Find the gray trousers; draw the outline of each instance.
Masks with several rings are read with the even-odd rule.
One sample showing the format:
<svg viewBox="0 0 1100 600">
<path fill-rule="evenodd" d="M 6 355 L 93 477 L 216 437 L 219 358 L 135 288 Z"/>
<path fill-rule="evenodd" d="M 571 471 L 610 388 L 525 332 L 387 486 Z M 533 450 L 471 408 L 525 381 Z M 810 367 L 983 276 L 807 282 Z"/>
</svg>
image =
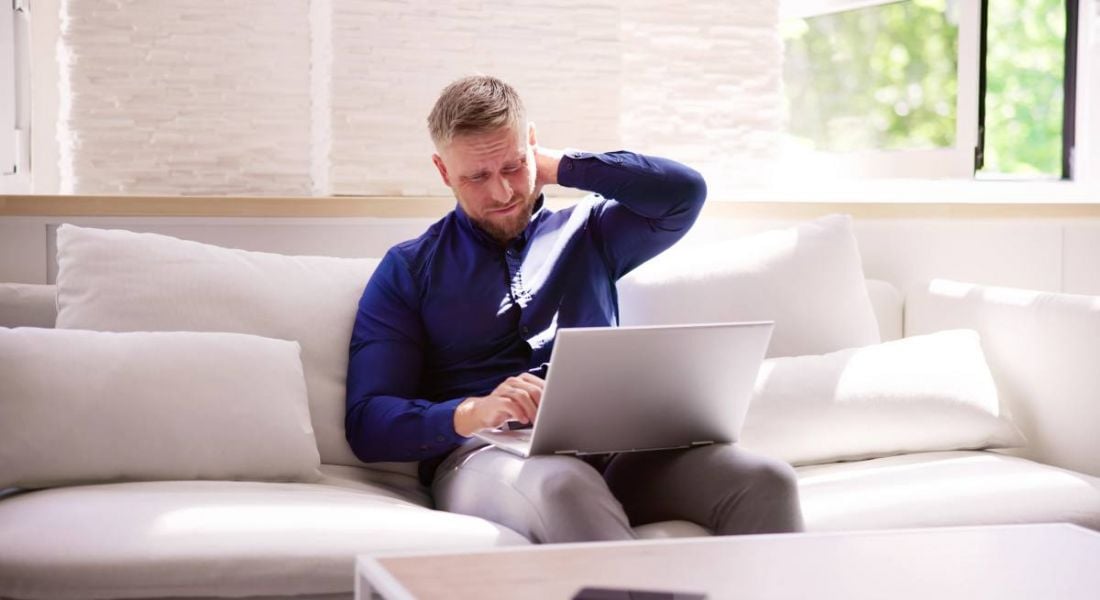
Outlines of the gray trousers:
<svg viewBox="0 0 1100 600">
<path fill-rule="evenodd" d="M 524 459 L 473 439 L 450 455 L 437 469 L 431 488 L 437 509 L 481 517 L 513 529 L 536 543 L 547 543 L 634 539 L 632 526 L 667 520 L 685 520 L 704 526 L 719 535 L 802 531 L 803 525 L 794 470 L 786 463 L 722 443 L 689 449 L 618 454 L 602 460 L 584 460 L 569 456 L 540 456 Z"/>
</svg>

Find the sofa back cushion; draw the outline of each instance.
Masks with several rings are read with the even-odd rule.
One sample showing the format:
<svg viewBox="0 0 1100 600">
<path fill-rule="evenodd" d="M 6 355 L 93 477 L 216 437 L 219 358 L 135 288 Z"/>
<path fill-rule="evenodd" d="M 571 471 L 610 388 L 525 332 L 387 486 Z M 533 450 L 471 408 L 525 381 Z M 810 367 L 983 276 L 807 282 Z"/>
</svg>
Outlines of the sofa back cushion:
<svg viewBox="0 0 1100 600">
<path fill-rule="evenodd" d="M 907 292 L 905 322 L 907 334 L 913 335 L 960 327 L 972 327 L 981 333 L 983 346 L 1006 408 L 1013 414 L 1030 443 L 1023 456 L 1040 462 L 1100 476 L 1100 327 L 1100 298 L 1096 295 L 1072 294 L 1013 288 L 939 279 L 912 288 Z"/>
<path fill-rule="evenodd" d="M 7 327 L 29 326 L 34 327 L 53 327 L 56 320 L 56 286 L 52 285 L 8 283 L 0 283 L 0 326 Z M 903 298 L 900 291 L 887 281 L 868 279 L 866 284 L 877 319 L 882 342 L 897 339 L 902 336 Z"/>
<path fill-rule="evenodd" d="M 182 479 L 313 480 L 319 477 L 320 461 L 310 420 L 298 343 L 231 333 L 161 332 L 122 333 L 34 328 L 0 329 L 0 487 L 30 488 L 128 480 L 171 480 Z"/>
<path fill-rule="evenodd" d="M 880 335 L 876 316 L 869 297 L 850 216 L 832 215 L 796 226 L 717 243 L 678 245 L 630 273 L 619 282 L 620 322 L 624 325 L 637 325 L 768 320 L 776 321 L 767 357 L 819 354 L 880 342 Z"/>
<path fill-rule="evenodd" d="M 350 336 L 360 296 L 377 263 L 377 259 L 291 256 L 226 248 L 159 235 L 117 230 L 104 230 L 62 225 L 57 230 L 58 267 L 57 284 L 58 312 L 57 327 L 113 331 L 214 331 L 244 333 L 299 342 L 311 416 L 322 463 L 351 465 L 361 464 L 352 453 L 344 435 L 345 386 Z M 396 468 L 414 474 L 414 463 Z"/>
</svg>

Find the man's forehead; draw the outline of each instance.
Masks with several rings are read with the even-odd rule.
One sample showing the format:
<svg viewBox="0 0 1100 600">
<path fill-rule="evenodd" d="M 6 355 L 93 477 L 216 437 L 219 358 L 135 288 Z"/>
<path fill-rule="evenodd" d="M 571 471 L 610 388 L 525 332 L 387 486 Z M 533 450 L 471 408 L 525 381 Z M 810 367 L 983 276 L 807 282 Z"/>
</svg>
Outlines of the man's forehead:
<svg viewBox="0 0 1100 600">
<path fill-rule="evenodd" d="M 504 161 L 522 160 L 526 156 L 527 147 L 525 138 L 520 135 L 513 135 L 515 131 L 497 131 L 488 133 L 456 135 L 440 154 L 456 162 L 460 162 L 464 164 L 487 164 Z"/>
<path fill-rule="evenodd" d="M 512 145 L 518 148 L 524 148 L 527 137 L 520 131 L 513 127 L 503 127 L 495 130 L 478 132 L 458 133 L 453 137 L 450 145 L 471 148 L 477 148 L 492 147 L 497 148 Z"/>
</svg>

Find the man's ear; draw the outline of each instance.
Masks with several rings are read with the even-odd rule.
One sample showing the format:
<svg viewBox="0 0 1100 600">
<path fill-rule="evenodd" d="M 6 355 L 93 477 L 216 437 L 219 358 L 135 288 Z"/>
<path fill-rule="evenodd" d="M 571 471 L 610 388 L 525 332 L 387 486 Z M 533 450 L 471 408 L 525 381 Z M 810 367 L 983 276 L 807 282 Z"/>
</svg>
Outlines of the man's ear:
<svg viewBox="0 0 1100 600">
<path fill-rule="evenodd" d="M 432 159 L 433 163 L 436 167 L 445 185 L 452 188 L 449 178 L 447 170 L 441 158 L 438 154 L 433 154 Z"/>
<path fill-rule="evenodd" d="M 537 146 L 536 137 L 536 130 L 535 123 L 532 121 L 528 123 L 528 144 L 531 146 Z"/>
</svg>

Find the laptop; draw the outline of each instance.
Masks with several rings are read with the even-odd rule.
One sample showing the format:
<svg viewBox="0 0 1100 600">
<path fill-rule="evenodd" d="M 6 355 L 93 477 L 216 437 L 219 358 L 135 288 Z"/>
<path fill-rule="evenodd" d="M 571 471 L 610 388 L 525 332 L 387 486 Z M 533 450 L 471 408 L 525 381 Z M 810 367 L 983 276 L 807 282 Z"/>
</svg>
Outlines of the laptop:
<svg viewBox="0 0 1100 600">
<path fill-rule="evenodd" d="M 708 444 L 737 442 L 754 386 L 774 325 L 773 321 L 660 326 L 571 328 L 558 330 L 538 413 L 532 428 L 514 429 L 507 427 L 475 434 L 479 438 L 522 457 L 553 454 L 580 455 L 693 447 Z"/>
</svg>

